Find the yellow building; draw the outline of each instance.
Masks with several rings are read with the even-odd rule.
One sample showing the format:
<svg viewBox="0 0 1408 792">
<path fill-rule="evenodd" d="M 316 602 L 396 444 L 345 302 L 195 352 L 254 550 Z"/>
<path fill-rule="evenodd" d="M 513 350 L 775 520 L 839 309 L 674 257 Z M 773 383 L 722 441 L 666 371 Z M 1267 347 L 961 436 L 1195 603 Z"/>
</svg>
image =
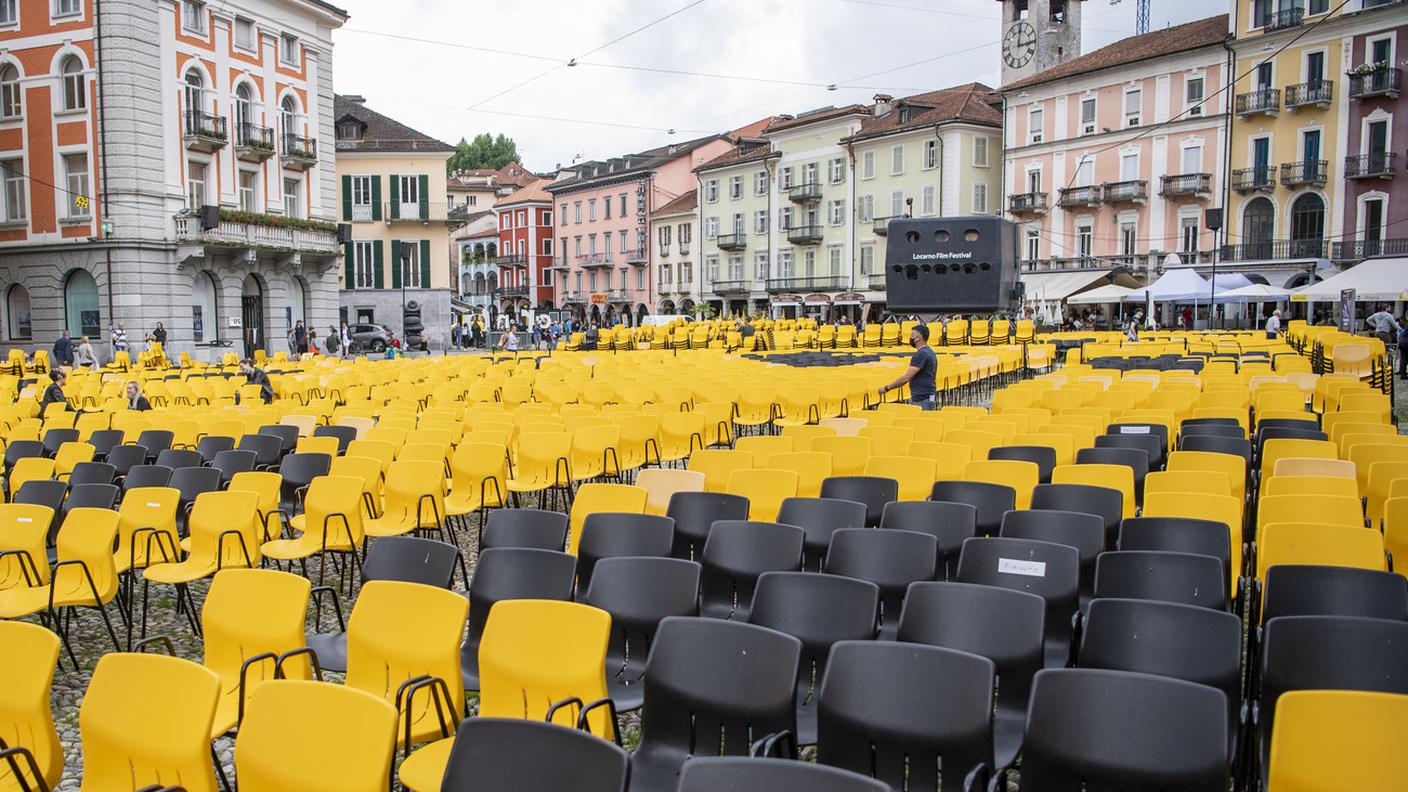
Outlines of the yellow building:
<svg viewBox="0 0 1408 792">
<path fill-rule="evenodd" d="M 403 306 L 413 302 L 419 306 L 426 346 L 434 350 L 448 345 L 451 316 L 450 300 L 455 282 L 450 257 L 446 164 L 455 149 L 366 107 L 363 97 L 338 95 L 334 107 L 340 220 L 351 225 L 351 238 L 343 243 L 340 298 L 342 319 L 352 324 L 381 324 L 404 338 Z"/>
</svg>

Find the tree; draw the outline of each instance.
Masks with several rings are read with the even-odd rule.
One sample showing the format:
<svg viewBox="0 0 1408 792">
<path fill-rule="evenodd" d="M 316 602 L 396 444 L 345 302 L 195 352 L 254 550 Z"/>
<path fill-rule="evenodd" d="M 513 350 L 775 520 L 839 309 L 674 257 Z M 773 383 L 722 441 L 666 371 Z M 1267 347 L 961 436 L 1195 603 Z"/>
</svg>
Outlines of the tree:
<svg viewBox="0 0 1408 792">
<path fill-rule="evenodd" d="M 476 169 L 499 169 L 511 162 L 518 162 L 519 158 L 515 141 L 501 133 L 495 137 L 489 133 L 480 133 L 470 142 L 462 137 L 456 147 L 456 151 L 447 162 L 447 173 Z"/>
</svg>

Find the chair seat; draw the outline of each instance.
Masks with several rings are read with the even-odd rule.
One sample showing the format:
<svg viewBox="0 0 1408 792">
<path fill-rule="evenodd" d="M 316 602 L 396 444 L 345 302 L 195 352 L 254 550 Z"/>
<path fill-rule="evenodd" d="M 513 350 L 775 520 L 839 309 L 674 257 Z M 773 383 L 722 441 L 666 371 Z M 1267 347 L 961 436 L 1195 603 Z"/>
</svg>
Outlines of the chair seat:
<svg viewBox="0 0 1408 792">
<path fill-rule="evenodd" d="M 454 739 L 439 739 L 423 747 L 411 754 L 401 765 L 398 772 L 398 777 L 402 785 L 414 792 L 436 792 L 440 789 L 448 764 Z"/>
<path fill-rule="evenodd" d="M 147 568 L 143 574 L 144 580 L 151 582 L 170 584 L 178 584 L 189 583 L 213 575 L 218 567 L 214 559 L 196 559 L 188 558 L 182 562 L 172 563 L 158 563 Z"/>
<path fill-rule="evenodd" d="M 607 677 L 607 691 L 618 712 L 632 711 L 640 708 L 644 702 L 644 685 L 641 679 L 628 682 L 617 677 Z"/>
<path fill-rule="evenodd" d="M 365 521 L 364 526 L 364 532 L 369 537 L 381 537 L 402 536 L 418 529 L 428 529 L 437 527 L 433 525 L 419 525 L 414 515 L 408 514 L 388 515 Z"/>
<path fill-rule="evenodd" d="M 559 486 L 565 486 L 548 479 L 531 479 L 511 478 L 506 482 L 508 491 L 513 492 L 527 493 L 536 492 Z"/>
<path fill-rule="evenodd" d="M 312 533 L 305 533 L 294 539 L 286 540 L 274 540 L 263 544 L 261 548 L 263 555 L 279 560 L 291 560 L 307 558 L 318 553 L 324 549 L 337 552 L 350 552 L 355 549 L 345 542 L 330 542 L 327 547 L 323 548 L 317 538 Z"/>
<path fill-rule="evenodd" d="M 347 638 L 345 632 L 308 634 L 307 639 L 307 646 L 316 653 L 319 665 L 323 671 L 346 672 L 347 666 Z"/>
<path fill-rule="evenodd" d="M 447 514 L 451 516 L 461 516 L 472 513 L 486 506 L 493 508 L 501 508 L 503 503 L 496 504 L 492 502 L 498 499 L 491 490 L 488 494 L 489 504 L 483 503 L 478 492 L 461 495 L 453 492 L 444 499 Z"/>
<path fill-rule="evenodd" d="M 0 618 L 14 619 L 46 611 L 50 602 L 50 585 L 20 587 L 0 591 Z M 95 607 L 101 603 L 95 602 L 86 579 L 80 570 L 68 568 L 66 574 L 61 574 L 54 580 L 53 603 L 54 607 L 88 606 Z"/>
</svg>

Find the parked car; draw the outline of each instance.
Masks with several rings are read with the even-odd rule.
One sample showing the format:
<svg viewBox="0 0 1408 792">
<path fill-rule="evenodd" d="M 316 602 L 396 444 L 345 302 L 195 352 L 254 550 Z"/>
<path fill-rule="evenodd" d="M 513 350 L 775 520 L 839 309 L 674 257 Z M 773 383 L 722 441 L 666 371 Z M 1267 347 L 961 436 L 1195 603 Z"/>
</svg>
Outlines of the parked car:
<svg viewBox="0 0 1408 792">
<path fill-rule="evenodd" d="M 377 324 L 350 324 L 348 328 L 352 346 L 352 351 L 369 351 L 373 353 L 380 353 L 386 350 L 390 336 L 390 331 L 384 326 Z"/>
</svg>

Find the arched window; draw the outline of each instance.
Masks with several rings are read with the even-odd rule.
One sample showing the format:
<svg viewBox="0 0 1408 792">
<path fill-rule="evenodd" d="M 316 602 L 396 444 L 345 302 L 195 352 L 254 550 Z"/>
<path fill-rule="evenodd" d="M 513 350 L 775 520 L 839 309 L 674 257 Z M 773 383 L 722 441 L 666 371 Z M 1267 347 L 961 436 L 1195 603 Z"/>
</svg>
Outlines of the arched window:
<svg viewBox="0 0 1408 792">
<path fill-rule="evenodd" d="M 198 343 L 215 340 L 218 336 L 218 325 L 216 304 L 216 286 L 212 275 L 205 271 L 197 271 L 193 276 L 191 288 L 191 299 L 193 324 L 192 341 Z"/>
<path fill-rule="evenodd" d="M 290 303 L 293 322 L 303 321 L 307 326 L 306 305 L 306 285 L 301 277 L 293 276 L 290 283 Z"/>
<path fill-rule="evenodd" d="M 83 71 L 83 65 L 77 56 L 69 55 L 61 61 L 60 71 L 63 89 L 63 109 L 69 111 L 82 110 L 87 108 L 87 81 Z"/>
<path fill-rule="evenodd" d="M 19 81 L 19 72 L 13 65 L 7 64 L 0 68 L 0 117 L 7 118 L 16 118 L 22 116 L 22 93 Z"/>
<path fill-rule="evenodd" d="M 1250 259 L 1262 259 L 1272 257 L 1272 243 L 1274 231 L 1274 209 L 1270 200 L 1264 197 L 1258 197 L 1247 203 L 1244 210 L 1243 227 L 1243 241 L 1247 249 L 1244 255 Z"/>
<path fill-rule="evenodd" d="M 6 295 L 6 314 L 8 322 L 7 332 L 10 340 L 28 340 L 32 338 L 31 314 L 30 299 L 27 289 L 21 285 L 15 284 L 10 287 Z"/>
<path fill-rule="evenodd" d="M 1291 256 L 1324 258 L 1325 210 L 1324 201 L 1318 194 L 1307 193 L 1296 198 L 1291 207 Z"/>
<path fill-rule="evenodd" d="M 297 117 L 298 113 L 296 101 L 290 96 L 286 96 L 282 101 L 280 107 L 280 132 L 285 141 L 285 149 L 289 147 L 287 140 L 290 136 L 298 134 Z"/>
<path fill-rule="evenodd" d="M 253 124 L 253 92 L 247 83 L 242 83 L 237 88 L 235 94 L 234 120 L 237 143 L 242 144 L 248 143 L 251 133 L 250 128 Z"/>
<path fill-rule="evenodd" d="M 199 72 L 194 69 L 189 69 L 184 78 L 184 98 L 187 135 L 201 130 L 201 117 L 205 107 L 203 79 Z"/>
<path fill-rule="evenodd" d="M 101 336 L 101 320 L 96 282 L 90 273 L 82 269 L 74 269 L 65 280 L 64 293 L 66 325 L 72 338 L 77 338 L 86 335 L 93 339 Z"/>
</svg>

